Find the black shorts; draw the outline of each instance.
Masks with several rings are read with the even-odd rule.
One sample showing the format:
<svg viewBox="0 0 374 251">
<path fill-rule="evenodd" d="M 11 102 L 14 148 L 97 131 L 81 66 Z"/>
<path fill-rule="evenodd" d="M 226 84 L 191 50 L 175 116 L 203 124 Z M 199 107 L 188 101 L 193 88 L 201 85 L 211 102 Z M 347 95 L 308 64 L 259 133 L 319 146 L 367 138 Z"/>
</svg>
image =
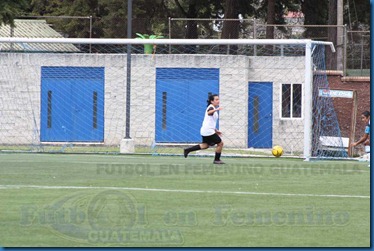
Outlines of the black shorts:
<svg viewBox="0 0 374 251">
<path fill-rule="evenodd" d="M 219 137 L 217 133 L 214 134 L 209 136 L 202 136 L 202 142 L 208 144 L 210 146 L 212 146 L 221 142 L 222 141 L 220 137 Z"/>
</svg>

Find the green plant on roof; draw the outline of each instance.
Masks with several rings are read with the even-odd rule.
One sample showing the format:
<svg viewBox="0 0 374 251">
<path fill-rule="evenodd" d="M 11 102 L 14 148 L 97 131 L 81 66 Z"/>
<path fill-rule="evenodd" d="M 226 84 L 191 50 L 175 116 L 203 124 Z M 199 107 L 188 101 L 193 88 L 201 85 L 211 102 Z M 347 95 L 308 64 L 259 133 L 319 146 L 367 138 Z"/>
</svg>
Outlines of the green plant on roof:
<svg viewBox="0 0 374 251">
<path fill-rule="evenodd" d="M 152 35 L 136 33 L 136 34 L 138 37 L 138 39 L 154 39 L 163 38 L 163 36 L 157 35 Z M 147 54 L 151 54 L 155 52 L 156 45 L 148 44 L 144 44 L 144 53 Z"/>
<path fill-rule="evenodd" d="M 135 34 L 139 37 L 137 38 L 146 39 L 154 39 L 163 38 L 163 36 L 157 35 L 153 35 L 143 34 L 137 33 Z"/>
</svg>

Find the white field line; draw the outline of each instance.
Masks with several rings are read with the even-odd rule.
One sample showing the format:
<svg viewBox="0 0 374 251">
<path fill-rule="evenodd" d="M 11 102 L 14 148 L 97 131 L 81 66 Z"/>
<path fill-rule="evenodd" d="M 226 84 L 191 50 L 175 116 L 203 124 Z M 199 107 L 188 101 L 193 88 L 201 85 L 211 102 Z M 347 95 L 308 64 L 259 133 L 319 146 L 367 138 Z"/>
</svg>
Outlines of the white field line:
<svg viewBox="0 0 374 251">
<path fill-rule="evenodd" d="M 340 198 L 360 198 L 369 199 L 371 196 L 357 195 L 346 195 L 324 194 L 302 194 L 280 193 L 274 193 L 256 192 L 234 191 L 225 191 L 203 190 L 184 190 L 170 189 L 148 188 L 143 188 L 121 187 L 108 187 L 86 186 L 50 186 L 28 185 L 0 185 L 0 189 L 78 189 L 102 189 L 115 190 L 138 191 L 163 192 L 184 193 L 192 193 L 215 194 L 220 194 L 243 195 L 254 195 L 277 196 L 283 196 L 306 197 L 317 197 Z"/>
<path fill-rule="evenodd" d="M 236 166 L 240 167 L 257 168 L 268 168 L 272 171 L 277 170 L 314 170 L 317 172 L 330 171 L 334 174 L 335 173 L 339 174 L 339 172 L 343 171 L 349 173 L 349 172 L 362 173 L 367 173 L 371 171 L 369 170 L 346 169 L 344 168 L 320 168 L 325 166 L 304 167 L 297 168 L 299 167 L 275 167 L 270 165 L 268 166 L 264 166 L 260 165 L 257 167 L 253 165 L 247 166 L 247 164 L 237 163 L 233 163 L 227 166 L 229 167 L 231 166 L 235 168 Z M 198 164 L 190 163 L 179 164 L 171 163 L 160 163 L 142 162 L 144 163 L 136 162 L 133 163 L 129 162 L 125 162 L 121 161 L 117 162 L 113 161 L 108 162 L 88 161 L 69 161 L 68 164 L 89 164 L 104 165 L 108 166 L 113 165 L 122 165 L 124 166 L 129 165 L 133 166 L 138 165 L 145 165 L 158 167 L 171 165 L 176 166 L 183 166 L 187 167 L 192 166 L 190 167 L 205 165 L 211 165 L 211 163 Z M 1 163 L 23 163 L 28 161 L 18 160 L 5 160 Z M 50 159 L 45 161 L 36 161 L 36 163 L 51 163 Z"/>
<path fill-rule="evenodd" d="M 346 172 L 362 172 L 360 173 L 371 172 L 368 170 L 356 170 L 352 169 L 336 168 L 319 168 L 318 166 L 314 167 L 299 168 L 287 167 L 272 167 L 270 166 L 268 167 L 272 169 L 270 170 L 315 170 L 316 172 L 321 171 L 330 171 L 333 173 L 335 172 L 339 174 L 339 172 L 343 171 Z"/>
</svg>

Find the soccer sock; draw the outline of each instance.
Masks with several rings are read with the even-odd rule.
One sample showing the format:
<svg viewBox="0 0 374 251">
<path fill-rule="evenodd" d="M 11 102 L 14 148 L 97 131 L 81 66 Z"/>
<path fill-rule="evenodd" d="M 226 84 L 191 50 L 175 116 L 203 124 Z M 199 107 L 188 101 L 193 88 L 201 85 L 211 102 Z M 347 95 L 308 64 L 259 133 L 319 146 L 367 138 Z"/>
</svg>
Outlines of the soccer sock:
<svg viewBox="0 0 374 251">
<path fill-rule="evenodd" d="M 200 150 L 201 149 L 200 145 L 197 145 L 193 146 L 189 148 L 186 149 L 186 150 L 188 153 L 194 151 Z"/>
<path fill-rule="evenodd" d="M 215 155 L 215 161 L 216 161 L 220 160 L 221 154 L 221 153 L 216 152 Z"/>
</svg>

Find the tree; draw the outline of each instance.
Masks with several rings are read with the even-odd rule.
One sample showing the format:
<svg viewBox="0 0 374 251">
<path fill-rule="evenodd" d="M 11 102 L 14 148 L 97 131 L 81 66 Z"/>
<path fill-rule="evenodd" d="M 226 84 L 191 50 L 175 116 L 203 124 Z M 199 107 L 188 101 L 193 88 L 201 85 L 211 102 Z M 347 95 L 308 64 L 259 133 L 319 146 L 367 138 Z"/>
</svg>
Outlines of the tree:
<svg viewBox="0 0 374 251">
<path fill-rule="evenodd" d="M 268 25 L 285 24 L 284 15 L 289 11 L 300 11 L 300 3 L 296 0 L 266 0 L 261 2 L 260 6 L 256 14 L 256 18 L 265 20 Z M 271 39 L 275 38 L 274 27 L 276 26 L 267 26 L 266 29 L 266 35 L 265 35 L 267 39 Z M 283 31 L 284 29 L 283 27 L 279 27 L 278 30 Z"/>
<path fill-rule="evenodd" d="M 93 15 L 93 34 L 90 34 L 94 37 L 101 37 L 102 33 L 100 30 L 100 23 L 97 18 L 97 8 L 98 4 L 97 0 L 75 0 L 77 1 L 70 0 L 66 0 L 62 1 L 58 0 L 32 0 L 31 5 L 32 12 L 29 14 L 39 16 L 71 16 L 71 18 L 61 19 L 48 19 L 46 20 L 54 26 L 52 27 L 64 35 L 64 36 L 69 37 L 88 38 L 90 31 L 90 24 L 89 19 L 78 19 L 73 17 L 80 16 L 87 17 Z"/>
<path fill-rule="evenodd" d="M 336 48 L 337 42 L 337 28 L 332 26 L 338 25 L 337 24 L 337 0 L 329 0 L 329 6 L 328 23 L 331 27 L 328 28 L 328 38 L 327 40 L 333 43 Z M 327 54 L 326 59 L 326 68 L 329 69 L 336 70 L 337 68 L 337 57 L 336 53 L 332 53 L 329 49 L 326 54 Z"/>
<path fill-rule="evenodd" d="M 271 25 L 276 24 L 275 23 L 275 0 L 268 0 L 267 11 L 267 24 L 271 26 L 266 26 L 266 38 L 269 39 L 274 39 L 274 26 Z"/>
<path fill-rule="evenodd" d="M 241 18 L 256 17 L 258 9 L 259 3 L 263 1 L 255 0 L 246 1 L 240 0 L 226 0 L 223 6 L 224 10 L 224 19 L 238 19 L 240 14 Z M 239 38 L 241 26 L 240 20 L 236 21 L 224 21 L 223 28 L 221 38 L 228 39 L 235 39 Z"/>
<path fill-rule="evenodd" d="M 344 15 L 344 23 L 349 25 L 348 26 L 351 30 L 363 29 L 368 29 L 370 26 L 370 8 L 370 1 L 364 0 L 345 0 Z M 331 7 L 329 1 L 311 0 L 300 0 L 301 8 L 305 18 L 304 25 L 324 25 L 328 24 L 329 16 L 329 11 Z M 306 28 L 305 37 L 313 39 L 326 40 L 328 35 L 327 29 L 315 28 Z"/>
<path fill-rule="evenodd" d="M 1 0 L 0 3 L 0 25 L 3 24 L 8 24 L 14 27 L 14 19 L 18 16 L 19 16 L 26 11 L 29 5 L 29 4 L 27 0 Z"/>
<path fill-rule="evenodd" d="M 328 1 L 312 0 L 308 0 L 306 1 L 300 0 L 301 4 L 301 9 L 304 15 L 304 25 L 326 25 L 328 16 Z M 327 30 L 316 27 L 307 27 L 304 33 L 304 37 L 312 39 L 326 40 L 327 36 Z"/>
<path fill-rule="evenodd" d="M 197 6 L 197 0 L 189 0 L 187 10 L 185 10 L 179 1 L 180 0 L 175 0 L 175 2 L 179 10 L 185 17 L 189 19 L 193 19 L 198 17 Z M 186 31 L 186 33 L 185 38 L 190 39 L 194 39 L 198 38 L 197 27 L 197 22 L 194 20 L 187 20 Z"/>
<path fill-rule="evenodd" d="M 89 21 L 80 19 L 72 18 L 75 16 L 92 16 L 92 37 L 123 38 L 127 36 L 127 1 L 119 0 L 66 0 L 62 1 L 58 0 L 32 0 L 32 15 L 51 16 L 73 16 L 69 19 L 59 20 L 48 19 L 54 26 L 54 28 L 63 33 L 64 36 L 73 37 L 89 37 Z M 152 4 L 145 0 L 138 0 L 133 2 L 133 32 L 132 37 L 135 37 L 135 33 L 151 33 L 153 28 L 161 26 L 159 17 L 162 17 L 163 23 L 167 23 L 167 19 L 163 16 L 165 12 L 165 0 L 157 0 L 152 2 Z"/>
<path fill-rule="evenodd" d="M 136 33 L 161 35 L 168 36 L 168 17 L 203 18 L 216 18 L 219 11 L 225 14 L 223 18 L 232 18 L 237 19 L 239 14 L 244 18 L 255 18 L 263 20 L 270 24 L 284 24 L 283 16 L 288 11 L 303 10 L 306 25 L 319 25 L 328 23 L 328 1 L 314 0 L 206 0 L 135 0 L 133 4 L 133 38 Z M 30 15 L 49 15 L 92 16 L 93 24 L 93 37 L 110 37 L 117 38 L 126 37 L 127 7 L 127 0 L 16 0 L 0 0 L 0 20 L 7 23 L 24 10 Z M 367 10 L 371 7 L 368 0 L 345 0 L 346 4 L 345 11 L 345 22 L 356 29 L 368 29 L 370 21 L 370 14 Z M 213 27 L 207 22 L 197 22 L 193 19 L 182 25 L 181 22 L 172 29 L 172 38 L 196 38 L 200 36 L 199 31 L 203 28 L 209 38 L 213 31 Z M 53 25 L 67 37 L 88 37 L 89 31 L 89 23 L 77 19 L 63 20 L 53 20 Z M 240 38 L 240 29 L 242 29 L 242 23 L 234 21 L 223 22 L 221 38 Z M 327 40 L 327 29 L 315 28 L 306 28 L 304 36 L 312 39 Z M 31 8 L 22 7 L 22 2 L 31 2 Z M 266 34 L 268 38 L 272 37 L 272 32 L 269 28 Z"/>
<path fill-rule="evenodd" d="M 226 39 L 237 39 L 239 36 L 239 24 L 240 24 L 239 20 L 232 21 L 228 21 L 226 20 L 223 26 L 221 38 Z M 225 5 L 224 19 L 238 19 L 239 18 L 240 10 L 240 5 L 239 0 L 226 0 Z"/>
<path fill-rule="evenodd" d="M 221 37 L 223 39 L 237 39 L 239 36 L 239 24 L 240 24 L 239 20 L 225 20 L 223 26 Z M 240 10 L 240 6 L 239 1 L 241 0 L 226 0 L 225 7 L 224 18 L 227 19 L 237 19 L 239 18 Z M 231 46 L 228 46 L 230 55 L 231 54 L 236 54 L 238 49 L 238 46 L 234 45 L 229 45 Z M 226 46 L 220 46 L 221 53 L 225 51 Z"/>
<path fill-rule="evenodd" d="M 137 33 L 141 33 L 157 35 L 164 35 L 168 34 L 168 17 L 171 12 L 175 12 L 174 5 L 169 3 L 173 2 L 170 0 L 155 0 L 151 1 L 147 0 L 135 0 L 133 6 L 133 32 Z"/>
<path fill-rule="evenodd" d="M 364 0 L 347 0 L 345 6 L 344 19 L 344 23 L 348 24 L 349 29 L 354 30 L 369 30 L 370 24 L 371 15 L 370 8 L 370 1 Z"/>
<path fill-rule="evenodd" d="M 98 21 L 102 30 L 102 36 L 109 38 L 123 38 L 127 37 L 127 1 L 119 0 L 99 0 L 98 3 L 98 12 L 97 10 Z M 138 31 L 136 31 L 142 33 L 144 32 Z M 135 6 L 133 5 L 133 6 L 135 10 Z"/>
</svg>

